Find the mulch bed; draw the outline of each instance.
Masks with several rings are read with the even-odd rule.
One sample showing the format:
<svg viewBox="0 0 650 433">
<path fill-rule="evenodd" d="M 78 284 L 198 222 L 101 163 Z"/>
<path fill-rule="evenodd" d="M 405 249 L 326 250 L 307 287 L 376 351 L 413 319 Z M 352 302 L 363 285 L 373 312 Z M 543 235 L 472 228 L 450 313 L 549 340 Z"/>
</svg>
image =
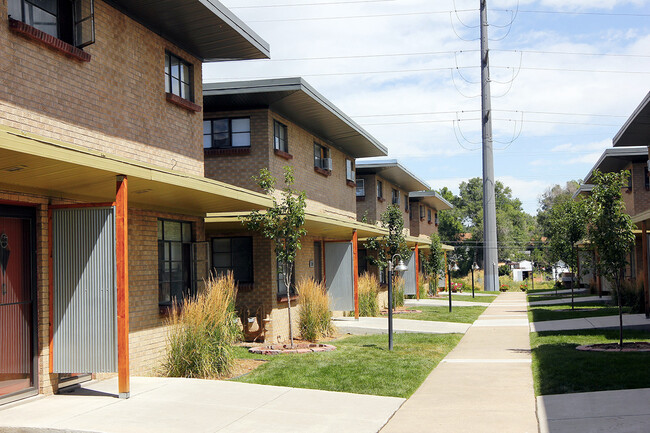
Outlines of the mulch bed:
<svg viewBox="0 0 650 433">
<path fill-rule="evenodd" d="M 293 347 L 289 344 L 282 344 L 251 347 L 249 350 L 250 353 L 265 355 L 292 354 L 296 354 L 331 351 L 336 350 L 336 347 L 332 345 L 311 343 L 294 343 Z"/>
<path fill-rule="evenodd" d="M 576 349 L 582 351 L 609 352 L 650 352 L 650 343 L 646 342 L 629 342 L 627 343 L 623 342 L 623 347 L 621 350 L 618 343 L 608 343 L 578 346 Z"/>
</svg>

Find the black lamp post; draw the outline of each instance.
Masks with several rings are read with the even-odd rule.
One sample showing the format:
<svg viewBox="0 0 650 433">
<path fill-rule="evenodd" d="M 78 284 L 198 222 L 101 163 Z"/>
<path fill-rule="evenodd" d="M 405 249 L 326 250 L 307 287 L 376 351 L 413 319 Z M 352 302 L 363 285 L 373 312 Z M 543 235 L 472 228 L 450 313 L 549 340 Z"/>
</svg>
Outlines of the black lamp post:
<svg viewBox="0 0 650 433">
<path fill-rule="evenodd" d="M 535 265 L 534 262 L 531 262 L 531 271 L 532 287 L 533 292 L 534 290 L 534 269 Z"/>
<path fill-rule="evenodd" d="M 389 261 L 388 266 L 388 322 L 389 350 L 393 350 L 393 295 L 392 286 L 393 266 L 393 262 L 396 256 L 400 258 L 399 263 L 395 267 L 395 271 L 400 272 L 406 271 L 408 269 L 404 262 L 399 254 L 395 254 Z"/>
<path fill-rule="evenodd" d="M 471 269 L 472 279 L 472 297 L 475 298 L 475 293 L 474 276 L 474 272 L 475 270 L 479 270 L 479 267 L 475 261 L 472 265 Z"/>
<path fill-rule="evenodd" d="M 460 270 L 456 263 L 455 260 L 451 259 L 453 260 L 448 264 L 448 286 L 449 308 L 449 312 L 452 312 L 452 296 L 451 277 L 451 273 L 452 271 L 456 271 Z M 452 265 L 453 262 L 453 267 Z"/>
</svg>

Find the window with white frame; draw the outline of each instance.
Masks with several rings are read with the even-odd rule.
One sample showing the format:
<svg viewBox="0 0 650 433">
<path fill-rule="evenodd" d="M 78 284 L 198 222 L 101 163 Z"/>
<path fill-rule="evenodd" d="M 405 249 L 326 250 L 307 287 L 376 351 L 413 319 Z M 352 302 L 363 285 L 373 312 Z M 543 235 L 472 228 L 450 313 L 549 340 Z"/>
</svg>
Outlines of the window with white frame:
<svg viewBox="0 0 650 433">
<path fill-rule="evenodd" d="M 328 148 L 317 143 L 314 143 L 314 167 L 326 170 L 332 170 L 332 162 L 330 158 L 330 153 Z"/>
<path fill-rule="evenodd" d="M 365 197 L 366 194 L 365 189 L 365 179 L 357 179 L 356 182 L 356 196 L 359 197 Z"/>
<path fill-rule="evenodd" d="M 353 161 L 349 159 L 346 159 L 346 180 L 353 182 L 354 182 L 356 178 L 355 174 L 354 165 Z"/>
<path fill-rule="evenodd" d="M 203 123 L 203 140 L 204 148 L 233 148 L 250 147 L 251 141 L 250 118 L 246 117 L 242 118 L 205 119 Z"/>
</svg>

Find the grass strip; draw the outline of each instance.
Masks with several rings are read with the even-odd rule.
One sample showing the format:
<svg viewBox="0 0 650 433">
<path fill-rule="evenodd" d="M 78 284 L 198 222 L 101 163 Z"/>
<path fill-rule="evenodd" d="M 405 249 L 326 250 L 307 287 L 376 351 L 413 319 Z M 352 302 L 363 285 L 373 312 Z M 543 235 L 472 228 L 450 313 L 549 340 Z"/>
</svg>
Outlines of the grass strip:
<svg viewBox="0 0 650 433">
<path fill-rule="evenodd" d="M 560 299 L 564 299 L 570 302 L 571 300 L 571 294 L 560 294 L 562 295 L 557 295 L 543 296 L 539 295 L 535 296 L 528 296 L 528 301 L 531 302 L 544 301 Z M 583 297 L 596 296 L 590 293 L 575 293 L 573 298 L 577 299 Z"/>
<path fill-rule="evenodd" d="M 422 320 L 461 323 L 472 323 L 484 312 L 487 307 L 483 306 L 458 306 L 452 307 L 452 312 L 448 312 L 448 306 L 415 306 L 410 308 L 422 311 L 421 313 L 408 313 L 393 315 L 394 318 L 414 320 Z M 382 315 L 382 317 L 387 317 L 387 315 Z M 453 297 L 452 304 L 453 306 Z"/>
<path fill-rule="evenodd" d="M 553 320 L 560 320 L 581 318 L 590 317 L 600 317 L 605 316 L 618 315 L 618 307 L 601 303 L 593 302 L 576 303 L 575 310 L 570 310 L 570 304 L 547 305 L 538 307 L 530 306 L 528 313 L 529 321 L 533 322 L 537 322 Z M 630 307 L 623 307 L 623 313 L 629 313 Z"/>
<path fill-rule="evenodd" d="M 497 296 L 477 296 L 472 299 L 472 296 L 458 295 L 452 295 L 452 301 L 480 302 L 489 303 L 495 300 Z M 448 296 L 444 296 L 439 298 L 434 298 L 437 299 L 444 300 L 448 300 Z"/>
<path fill-rule="evenodd" d="M 531 333 L 532 365 L 536 395 L 543 395 L 625 389 L 644 388 L 650 387 L 650 376 L 647 372 L 650 364 L 650 352 L 585 352 L 574 349 L 579 345 L 603 343 L 618 343 L 618 330 L 600 330 L 587 330 Z M 625 341 L 650 341 L 650 332 L 626 330 L 624 334 Z"/>
<path fill-rule="evenodd" d="M 258 368 L 251 373 L 236 380 L 241 382 L 272 385 L 407 398 L 418 388 L 433 369 L 457 344 L 462 339 L 462 334 L 395 334 L 394 339 L 394 351 L 388 351 L 387 335 L 353 336 L 327 343 L 337 346 L 337 350 L 330 352 L 282 355 L 262 357 L 256 354 L 255 359 L 268 359 L 267 363 Z M 237 347 L 235 356 L 239 357 L 244 348 Z"/>
</svg>

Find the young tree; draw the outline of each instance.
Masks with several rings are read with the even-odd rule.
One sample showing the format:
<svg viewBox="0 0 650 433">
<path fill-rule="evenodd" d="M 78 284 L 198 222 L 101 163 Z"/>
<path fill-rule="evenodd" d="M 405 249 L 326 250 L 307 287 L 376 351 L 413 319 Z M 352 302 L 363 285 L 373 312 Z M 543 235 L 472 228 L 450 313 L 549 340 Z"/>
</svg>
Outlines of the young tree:
<svg viewBox="0 0 650 433">
<path fill-rule="evenodd" d="M 430 253 L 423 262 L 426 273 L 434 278 L 429 278 L 430 284 L 433 279 L 435 286 L 433 292 L 434 294 L 437 287 L 439 274 L 444 271 L 445 262 L 444 261 L 444 253 L 442 249 L 442 243 L 438 234 L 434 232 L 431 236 Z M 431 292 L 431 287 L 429 289 Z"/>
<path fill-rule="evenodd" d="M 368 250 L 376 252 L 376 257 L 369 255 L 368 260 L 371 264 L 378 267 L 380 271 L 384 269 L 388 266 L 388 262 L 395 254 L 399 254 L 403 259 L 407 259 L 410 255 L 410 251 L 406 243 L 404 232 L 404 223 L 401 210 L 399 206 L 393 204 L 388 207 L 386 211 L 382 213 L 380 222 L 382 227 L 388 229 L 389 235 L 381 238 L 374 237 L 368 238 L 365 244 Z"/>
<path fill-rule="evenodd" d="M 264 237 L 273 241 L 278 265 L 278 273 L 282 273 L 285 285 L 287 289 L 289 325 L 290 343 L 293 348 L 293 333 L 291 313 L 291 285 L 297 251 L 301 248 L 301 239 L 308 232 L 303 228 L 305 221 L 305 210 L 306 204 L 304 191 L 297 191 L 292 188 L 294 181 L 293 168 L 284 166 L 284 179 L 285 185 L 279 201 L 274 195 L 276 179 L 272 176 L 269 170 L 265 168 L 260 171 L 259 177 L 254 177 L 258 184 L 266 193 L 272 196 L 272 205 L 267 211 L 252 211 L 244 222 L 249 230 L 260 232 Z"/>
<path fill-rule="evenodd" d="M 627 183 L 630 175 L 626 170 L 616 173 L 602 173 L 596 170 L 592 181 L 594 185 L 589 201 L 590 223 L 588 227 L 588 237 L 598 253 L 599 259 L 596 265 L 598 272 L 612 283 L 615 287 L 618 295 L 619 321 L 619 348 L 623 348 L 623 331 L 622 308 L 620 292 L 622 275 L 627 264 L 627 255 L 634 244 L 634 226 L 629 215 L 625 213 L 625 205 L 622 199 L 621 190 Z"/>
<path fill-rule="evenodd" d="M 574 275 L 577 269 L 578 259 L 578 253 L 575 244 L 585 237 L 587 228 L 587 211 L 586 201 L 582 200 L 567 200 L 553 206 L 548 215 L 549 233 L 549 242 L 550 252 L 553 262 L 562 261 L 568 265 Z M 572 277 L 570 286 L 571 288 L 571 308 L 574 309 L 574 286 Z"/>
</svg>

